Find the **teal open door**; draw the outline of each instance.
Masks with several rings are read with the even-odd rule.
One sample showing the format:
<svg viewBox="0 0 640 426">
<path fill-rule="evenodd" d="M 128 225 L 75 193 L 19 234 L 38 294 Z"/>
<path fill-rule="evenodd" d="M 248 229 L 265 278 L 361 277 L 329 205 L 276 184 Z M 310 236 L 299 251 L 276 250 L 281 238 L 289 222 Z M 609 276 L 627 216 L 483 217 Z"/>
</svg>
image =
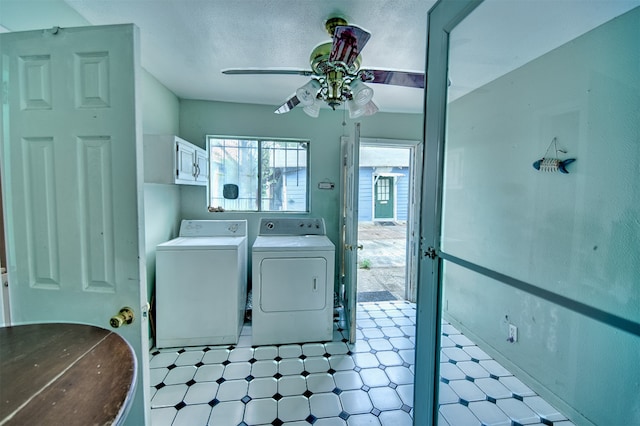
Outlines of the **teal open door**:
<svg viewBox="0 0 640 426">
<path fill-rule="evenodd" d="M 440 1 L 429 11 L 425 109 L 425 149 L 420 228 L 420 250 L 417 318 L 414 425 L 473 424 L 474 404 L 445 403 L 446 380 L 439 379 L 441 319 L 457 326 L 489 355 L 574 424 L 640 424 L 640 413 L 636 408 L 640 371 L 636 366 L 640 351 L 639 258 L 637 243 L 639 233 L 637 175 L 640 153 L 638 146 L 640 100 L 637 41 L 640 37 L 640 6 L 618 2 L 520 2 Z M 576 158 L 564 171 L 557 163 Z M 551 18 L 571 15 L 571 22 Z M 443 389 L 442 404 L 439 408 L 438 389 Z M 460 421 L 462 411 L 470 421 Z M 534 23 L 545 22 L 543 29 Z"/>
<path fill-rule="evenodd" d="M 428 13 L 428 33 L 426 73 L 427 79 L 425 90 L 425 126 L 424 130 L 425 152 L 423 167 L 422 192 L 420 227 L 420 253 L 418 267 L 416 346 L 416 366 L 414 384 L 414 425 L 436 425 L 438 416 L 439 354 L 440 350 L 441 310 L 441 276 L 442 261 L 437 255 L 440 241 L 443 169 L 447 91 L 447 76 L 448 44 L 450 31 L 480 4 L 482 0 L 443 1 L 439 0 Z"/>
</svg>

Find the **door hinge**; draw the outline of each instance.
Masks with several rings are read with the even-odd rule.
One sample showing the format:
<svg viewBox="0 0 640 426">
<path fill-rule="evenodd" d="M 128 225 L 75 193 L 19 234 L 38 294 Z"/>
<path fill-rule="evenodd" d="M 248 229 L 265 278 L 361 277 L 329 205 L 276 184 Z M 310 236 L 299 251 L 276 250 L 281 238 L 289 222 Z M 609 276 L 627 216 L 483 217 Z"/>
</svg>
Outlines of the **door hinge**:
<svg viewBox="0 0 640 426">
<path fill-rule="evenodd" d="M 430 258 L 430 259 L 434 259 L 437 257 L 437 253 L 436 249 L 430 246 L 430 247 L 426 248 L 428 249 L 424 252 L 424 256 Z"/>
</svg>

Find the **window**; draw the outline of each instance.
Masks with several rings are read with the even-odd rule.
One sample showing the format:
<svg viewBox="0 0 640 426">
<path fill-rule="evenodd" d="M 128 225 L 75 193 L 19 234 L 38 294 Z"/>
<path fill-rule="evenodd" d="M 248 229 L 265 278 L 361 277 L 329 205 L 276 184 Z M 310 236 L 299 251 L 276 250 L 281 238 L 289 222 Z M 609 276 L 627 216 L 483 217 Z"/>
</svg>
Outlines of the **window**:
<svg viewBox="0 0 640 426">
<path fill-rule="evenodd" d="M 210 159 L 209 190 L 209 211 L 218 211 L 219 207 L 227 211 L 257 211 L 308 212 L 308 142 L 299 140 L 247 139 L 213 136 L 207 136 Z"/>
</svg>

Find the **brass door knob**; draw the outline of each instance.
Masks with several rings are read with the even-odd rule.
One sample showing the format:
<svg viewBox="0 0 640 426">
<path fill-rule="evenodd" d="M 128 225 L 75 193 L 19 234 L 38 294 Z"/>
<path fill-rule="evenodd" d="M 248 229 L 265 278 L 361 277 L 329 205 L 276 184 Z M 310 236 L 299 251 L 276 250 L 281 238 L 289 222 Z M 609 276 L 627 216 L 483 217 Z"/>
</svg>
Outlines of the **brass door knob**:
<svg viewBox="0 0 640 426">
<path fill-rule="evenodd" d="M 134 313 L 132 309 L 128 307 L 123 307 L 116 316 L 111 317 L 110 322 L 111 327 L 118 328 L 123 325 L 127 324 L 127 325 L 132 323 L 134 319 Z"/>
</svg>

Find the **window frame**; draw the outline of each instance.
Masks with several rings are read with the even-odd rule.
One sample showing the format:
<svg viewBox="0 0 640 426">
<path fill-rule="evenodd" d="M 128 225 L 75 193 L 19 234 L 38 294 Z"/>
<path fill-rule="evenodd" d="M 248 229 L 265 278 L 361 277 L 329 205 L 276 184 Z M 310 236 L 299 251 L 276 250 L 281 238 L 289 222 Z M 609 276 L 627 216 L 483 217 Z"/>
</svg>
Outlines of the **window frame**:
<svg viewBox="0 0 640 426">
<path fill-rule="evenodd" d="M 257 196 L 255 199 L 256 208 L 251 210 L 241 209 L 225 209 L 221 211 L 229 212 L 263 213 L 278 214 L 302 214 L 309 213 L 311 208 L 310 177 L 310 140 L 301 138 L 262 137 L 229 135 L 205 134 L 205 140 L 209 165 L 209 175 L 207 183 L 207 198 L 208 210 L 211 212 L 219 211 L 216 207 L 212 205 L 211 180 L 215 174 L 213 168 L 211 141 L 217 139 L 256 142 L 257 160 L 257 175 L 255 178 L 257 181 Z M 263 208 L 263 192 L 265 185 L 262 174 L 264 166 L 263 159 L 263 153 L 271 148 L 263 148 L 265 143 L 297 143 L 305 148 L 298 148 L 306 151 L 305 184 L 304 210 L 269 210 Z"/>
</svg>

